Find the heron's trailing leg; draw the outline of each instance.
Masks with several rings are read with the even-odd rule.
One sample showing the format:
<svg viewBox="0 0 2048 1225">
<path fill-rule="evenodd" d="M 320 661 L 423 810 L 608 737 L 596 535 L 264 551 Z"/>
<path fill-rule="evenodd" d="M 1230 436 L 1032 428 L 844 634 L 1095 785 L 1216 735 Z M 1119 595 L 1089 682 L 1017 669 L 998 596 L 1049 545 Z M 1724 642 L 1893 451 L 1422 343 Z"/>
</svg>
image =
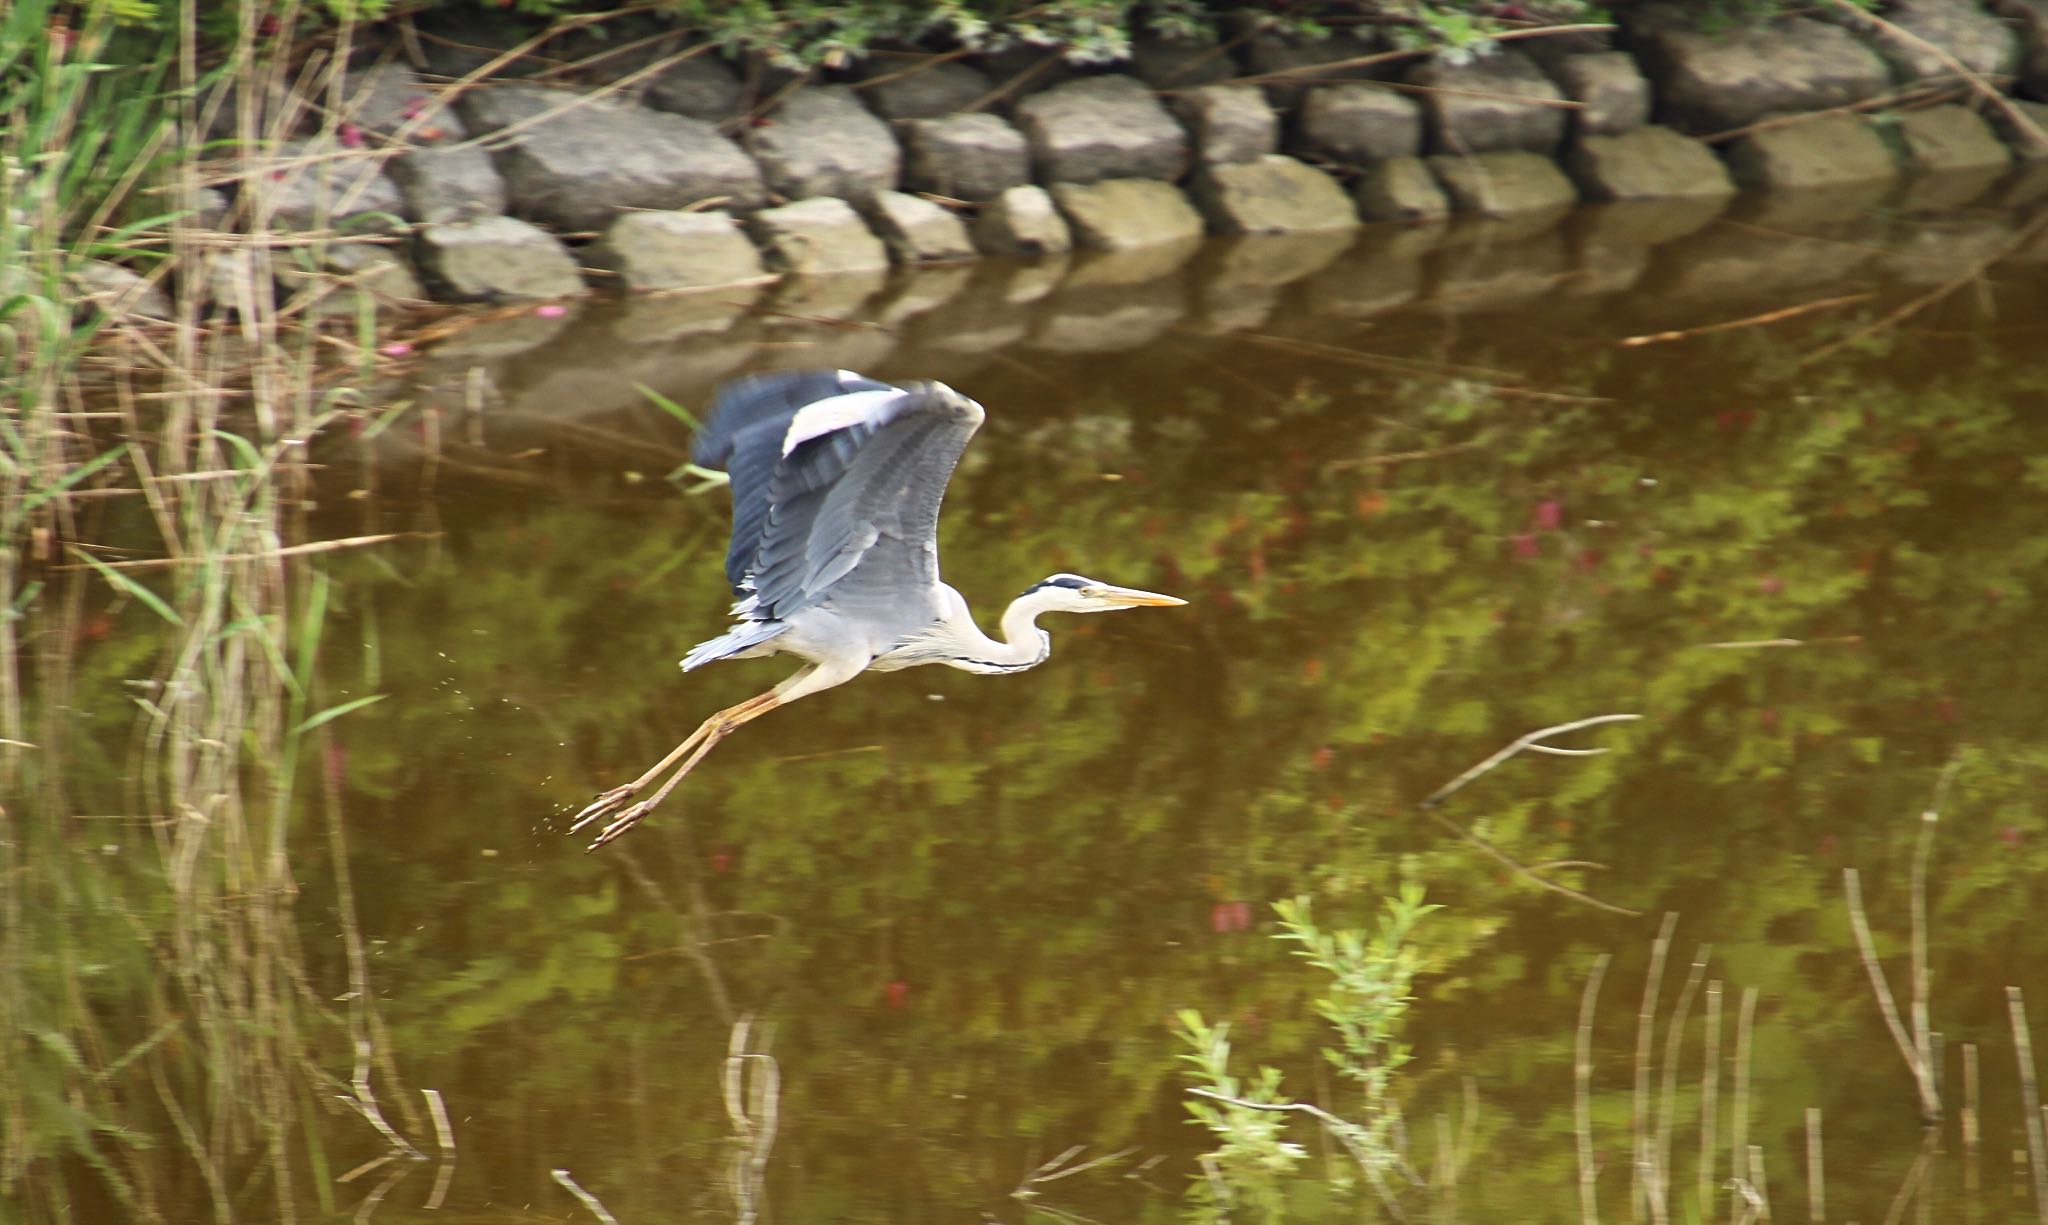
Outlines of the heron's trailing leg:
<svg viewBox="0 0 2048 1225">
<path fill-rule="evenodd" d="M 572 833 L 599 819 L 616 815 L 604 828 L 589 849 L 594 850 L 624 833 L 662 803 L 681 779 L 702 760 L 717 743 L 736 728 L 780 705 L 783 700 L 773 690 L 715 713 L 650 770 L 632 782 L 603 793 L 576 816 L 570 828 Z M 628 805 L 629 801 L 681 760 L 681 764 L 649 800 Z"/>
</svg>

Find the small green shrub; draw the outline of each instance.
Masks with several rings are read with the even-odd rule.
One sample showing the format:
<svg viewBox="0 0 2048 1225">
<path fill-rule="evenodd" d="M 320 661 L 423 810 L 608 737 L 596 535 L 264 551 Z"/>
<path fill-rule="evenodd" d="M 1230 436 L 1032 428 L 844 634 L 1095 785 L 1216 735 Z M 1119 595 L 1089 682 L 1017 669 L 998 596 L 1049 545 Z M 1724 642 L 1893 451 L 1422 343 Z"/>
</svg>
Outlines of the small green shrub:
<svg viewBox="0 0 2048 1225">
<path fill-rule="evenodd" d="M 1411 883 L 1387 901 L 1375 931 L 1326 930 L 1316 923 L 1307 897 L 1274 904 L 1281 925 L 1274 938 L 1295 944 L 1294 952 L 1330 978 L 1327 988 L 1313 1003 L 1317 1014 L 1334 1030 L 1334 1042 L 1323 1049 L 1325 1059 L 1355 1090 L 1341 1115 L 1283 1095 L 1281 1071 L 1264 1065 L 1247 1081 L 1230 1072 L 1229 1026 L 1207 1023 L 1197 1010 L 1185 1010 L 1176 1017 L 1195 1099 L 1186 1104 L 1194 1123 L 1207 1129 L 1220 1144 L 1201 1159 L 1204 1173 L 1194 1189 L 1199 1205 L 1214 1213 L 1241 1208 L 1256 1218 L 1282 1220 L 1296 1208 L 1304 1180 L 1298 1177 L 1308 1149 L 1289 1138 L 1296 1121 L 1305 1115 L 1341 1144 L 1362 1176 L 1383 1196 L 1389 1194 L 1388 1174 L 1403 1162 L 1396 1141 L 1401 1115 L 1392 1093 L 1395 1075 L 1411 1056 L 1400 1036 L 1420 958 L 1408 941 L 1418 921 L 1438 907 L 1424 904 L 1422 888 Z M 1353 1173 L 1343 1171 L 1329 1182 L 1338 1191 L 1352 1191 Z"/>
</svg>

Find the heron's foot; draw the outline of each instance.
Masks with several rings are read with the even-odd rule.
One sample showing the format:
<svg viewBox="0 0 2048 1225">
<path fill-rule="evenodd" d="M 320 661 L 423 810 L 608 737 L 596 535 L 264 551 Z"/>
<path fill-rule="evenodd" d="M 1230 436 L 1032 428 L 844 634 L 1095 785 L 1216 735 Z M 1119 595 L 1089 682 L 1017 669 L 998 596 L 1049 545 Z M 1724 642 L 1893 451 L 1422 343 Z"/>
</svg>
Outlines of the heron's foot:
<svg viewBox="0 0 2048 1225">
<path fill-rule="evenodd" d="M 587 849 L 586 853 L 594 851 L 621 836 L 652 812 L 655 806 L 654 801 L 643 801 L 629 806 L 606 826 Z"/>
<path fill-rule="evenodd" d="M 614 788 L 599 795 L 584 809 L 579 812 L 569 828 L 569 833 L 577 832 L 592 822 L 611 815 L 616 812 L 639 792 L 641 783 L 631 783 Z"/>
</svg>

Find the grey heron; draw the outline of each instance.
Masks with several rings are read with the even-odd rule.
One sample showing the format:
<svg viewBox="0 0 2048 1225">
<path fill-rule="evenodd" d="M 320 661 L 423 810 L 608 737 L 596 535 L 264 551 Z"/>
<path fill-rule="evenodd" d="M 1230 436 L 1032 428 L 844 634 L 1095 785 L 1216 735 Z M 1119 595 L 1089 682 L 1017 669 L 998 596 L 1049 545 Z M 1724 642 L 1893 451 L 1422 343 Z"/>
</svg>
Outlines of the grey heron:
<svg viewBox="0 0 2048 1225">
<path fill-rule="evenodd" d="M 717 660 L 789 654 L 803 661 L 798 671 L 766 692 L 713 714 L 658 764 L 634 781 L 602 793 L 575 817 L 571 833 L 607 818 L 590 850 L 614 840 L 647 816 L 718 743 L 740 726 L 783 705 L 849 681 L 859 674 L 935 663 L 989 676 L 1024 671 L 1047 660 L 1051 639 L 1035 622 L 1048 612 L 1086 613 L 1186 603 L 1176 598 L 1061 572 L 1030 586 L 1002 613 L 1000 640 L 980 631 L 962 595 L 941 581 L 935 529 L 944 491 L 965 446 L 985 417 L 981 405 L 938 382 L 892 385 L 846 371 L 760 374 L 724 385 L 692 447 L 696 464 L 729 472 L 734 525 L 725 568 L 736 598 L 733 629 L 694 648 L 681 663 L 686 672 Z M 636 798 L 670 769 L 672 773 L 647 800 Z"/>
</svg>

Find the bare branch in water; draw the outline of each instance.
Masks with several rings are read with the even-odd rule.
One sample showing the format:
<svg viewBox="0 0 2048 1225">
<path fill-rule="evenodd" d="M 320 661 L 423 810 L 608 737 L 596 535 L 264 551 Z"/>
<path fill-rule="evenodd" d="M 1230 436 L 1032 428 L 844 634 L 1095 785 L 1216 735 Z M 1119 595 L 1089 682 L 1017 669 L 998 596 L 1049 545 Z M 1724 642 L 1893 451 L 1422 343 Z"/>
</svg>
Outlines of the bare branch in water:
<svg viewBox="0 0 2048 1225">
<path fill-rule="evenodd" d="M 1520 877 L 1537 886 L 1612 913 L 1637 917 L 1641 912 L 1607 902 L 1543 876 L 1476 833 L 1433 810 L 1455 792 L 1522 752 L 1531 751 L 1558 756 L 1596 756 L 1609 751 L 1605 748 L 1573 749 L 1542 743 L 1550 737 L 1605 724 L 1639 720 L 1642 716 L 1633 712 L 1601 715 L 1539 729 L 1524 735 L 1433 792 L 1416 806 L 1440 827 L 1475 846 Z"/>
<path fill-rule="evenodd" d="M 579 1199 L 604 1225 L 618 1225 L 617 1219 L 609 1212 L 598 1198 L 580 1186 L 565 1167 L 551 1170 L 552 1179 Z"/>
<path fill-rule="evenodd" d="M 1539 744 L 1551 737 L 1599 725 L 1639 720 L 1643 716 L 1632 713 L 1618 713 L 1590 717 L 1540 729 L 1526 734 L 1441 787 L 1420 802 L 1419 808 L 1432 808 L 1473 781 L 1520 753 L 1535 748 L 1556 751 L 1558 747 Z M 1603 748 L 1584 750 L 1564 750 L 1584 754 L 1597 754 L 1607 752 Z"/>
</svg>

